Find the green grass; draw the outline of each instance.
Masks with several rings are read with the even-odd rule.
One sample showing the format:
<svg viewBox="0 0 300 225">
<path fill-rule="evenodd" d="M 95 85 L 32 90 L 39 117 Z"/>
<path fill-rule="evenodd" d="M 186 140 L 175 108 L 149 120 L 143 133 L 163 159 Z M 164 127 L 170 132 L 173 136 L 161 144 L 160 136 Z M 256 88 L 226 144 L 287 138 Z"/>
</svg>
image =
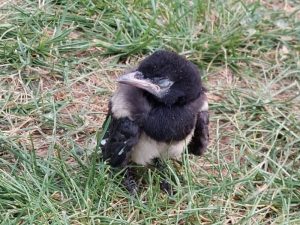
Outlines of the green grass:
<svg viewBox="0 0 300 225">
<path fill-rule="evenodd" d="M 54 0 L 36 1 L 23 0 L 0 3 L 0 212 L 0 224 L 9 224 L 252 224 L 300 224 L 300 44 L 300 10 L 298 1 L 230 1 L 207 0 L 139 1 Z M 172 197 L 159 192 L 158 174 L 146 168 L 143 172 L 143 184 L 138 196 L 133 197 L 121 188 L 118 176 L 110 173 L 110 168 L 99 161 L 100 156 L 97 150 L 97 137 L 101 136 L 101 127 L 107 111 L 107 102 L 115 87 L 115 78 L 157 49 L 169 49 L 186 56 L 204 70 L 203 80 L 209 91 L 211 142 L 208 150 L 202 158 L 184 155 L 182 168 L 168 162 L 170 174 L 181 174 L 173 185 L 178 192 Z"/>
</svg>

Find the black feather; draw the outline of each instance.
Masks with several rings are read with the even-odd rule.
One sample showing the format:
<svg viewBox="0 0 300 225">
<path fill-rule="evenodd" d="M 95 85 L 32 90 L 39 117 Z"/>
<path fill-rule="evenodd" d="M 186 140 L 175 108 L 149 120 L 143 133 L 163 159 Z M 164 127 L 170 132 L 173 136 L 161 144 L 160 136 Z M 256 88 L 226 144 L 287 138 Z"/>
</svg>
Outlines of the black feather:
<svg viewBox="0 0 300 225">
<path fill-rule="evenodd" d="M 195 120 L 196 112 L 191 111 L 187 106 L 177 106 L 169 107 L 163 106 L 159 106 L 152 109 L 144 123 L 143 129 L 147 135 L 154 139 L 154 140 L 167 142 L 174 141 L 178 141 L 182 140 L 189 134 L 190 134 L 195 125 Z"/>
<path fill-rule="evenodd" d="M 209 131 L 208 127 L 209 121 L 209 116 L 208 111 L 198 112 L 197 120 L 195 128 L 193 137 L 191 141 L 188 146 L 188 151 L 195 155 L 202 155 L 206 149 L 208 145 L 209 137 Z"/>
<path fill-rule="evenodd" d="M 139 137 L 140 131 L 139 126 L 133 121 L 128 118 L 115 119 L 113 118 L 109 127 L 109 130 L 107 131 L 108 139 L 106 140 L 106 144 L 102 147 L 103 159 L 109 161 L 110 165 L 114 166 L 119 166 L 124 164 L 128 159 L 128 155 L 132 148 L 137 142 Z"/>
</svg>

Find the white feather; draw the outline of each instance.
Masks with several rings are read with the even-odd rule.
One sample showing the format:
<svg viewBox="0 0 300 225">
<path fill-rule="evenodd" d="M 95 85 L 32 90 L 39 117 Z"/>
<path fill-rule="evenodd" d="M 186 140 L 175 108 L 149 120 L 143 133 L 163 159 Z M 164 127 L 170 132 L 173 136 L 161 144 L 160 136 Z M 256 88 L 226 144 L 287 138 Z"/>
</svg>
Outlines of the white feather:
<svg viewBox="0 0 300 225">
<path fill-rule="evenodd" d="M 158 142 L 154 140 L 148 136 L 144 133 L 141 134 L 139 141 L 132 149 L 131 158 L 132 161 L 138 164 L 144 165 L 151 164 L 152 160 L 155 158 L 166 158 L 168 157 L 177 159 L 181 157 L 181 155 L 185 148 L 191 140 L 194 130 L 184 139 L 185 140 L 173 142 L 169 144 L 162 142 Z"/>
<path fill-rule="evenodd" d="M 208 111 L 209 110 L 209 106 L 207 101 L 208 100 L 204 101 L 199 111 L 203 112 L 204 111 Z"/>
<path fill-rule="evenodd" d="M 104 140 L 101 140 L 100 144 L 103 145 L 105 145 L 107 141 L 107 139 L 102 139 Z"/>
</svg>

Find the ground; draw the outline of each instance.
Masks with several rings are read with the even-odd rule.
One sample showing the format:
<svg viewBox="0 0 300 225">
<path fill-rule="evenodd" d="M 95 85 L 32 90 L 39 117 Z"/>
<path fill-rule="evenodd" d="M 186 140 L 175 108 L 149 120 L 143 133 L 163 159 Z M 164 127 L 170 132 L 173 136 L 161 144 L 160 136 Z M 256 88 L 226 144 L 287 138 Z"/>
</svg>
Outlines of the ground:
<svg viewBox="0 0 300 225">
<path fill-rule="evenodd" d="M 274 1 L 213 1 L 185 1 L 181 0 L 165 1 L 125 1 L 67 0 L 21 1 L 0 1 L 0 219 L 0 224 L 300 224 L 300 44 L 300 21 L 299 4 L 298 0 Z M 171 197 L 159 191 L 156 172 L 145 169 L 143 177 L 142 188 L 137 196 L 131 196 L 119 185 L 120 179 L 110 173 L 109 166 L 101 162 L 98 146 L 102 135 L 102 126 L 107 110 L 107 103 L 116 86 L 115 80 L 121 74 L 137 65 L 139 61 L 157 49 L 173 50 L 186 57 L 201 69 L 203 82 L 207 88 L 210 108 L 210 145 L 205 155 L 200 158 L 184 154 L 182 166 L 168 162 L 170 174 L 178 174 L 178 181 L 174 183 L 177 193 Z"/>
</svg>

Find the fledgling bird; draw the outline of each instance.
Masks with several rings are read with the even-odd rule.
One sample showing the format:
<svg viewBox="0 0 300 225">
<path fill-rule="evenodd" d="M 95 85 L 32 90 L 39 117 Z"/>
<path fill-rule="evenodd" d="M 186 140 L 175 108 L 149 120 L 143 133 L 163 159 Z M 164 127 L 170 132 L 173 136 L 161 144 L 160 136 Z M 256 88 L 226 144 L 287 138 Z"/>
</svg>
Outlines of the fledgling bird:
<svg viewBox="0 0 300 225">
<path fill-rule="evenodd" d="M 146 166 L 155 164 L 161 158 L 167 157 L 178 159 L 187 145 L 188 152 L 196 155 L 200 155 L 206 150 L 209 138 L 208 125 L 209 121 L 208 108 L 208 103 L 204 88 L 202 87 L 200 73 L 196 66 L 184 58 L 173 52 L 161 50 L 154 53 L 143 60 L 135 70 L 122 76 L 117 80 L 119 84 L 117 91 L 114 93 L 110 101 L 108 115 L 111 119 L 109 126 L 106 133 L 103 138 L 101 147 L 104 160 L 107 160 L 112 167 L 117 167 L 126 168 L 130 163 L 134 163 Z M 137 187 L 129 170 L 125 170 L 124 184 L 129 191 L 134 192 Z M 163 182 L 161 187 L 167 191 L 170 188 L 167 183 Z"/>
</svg>

